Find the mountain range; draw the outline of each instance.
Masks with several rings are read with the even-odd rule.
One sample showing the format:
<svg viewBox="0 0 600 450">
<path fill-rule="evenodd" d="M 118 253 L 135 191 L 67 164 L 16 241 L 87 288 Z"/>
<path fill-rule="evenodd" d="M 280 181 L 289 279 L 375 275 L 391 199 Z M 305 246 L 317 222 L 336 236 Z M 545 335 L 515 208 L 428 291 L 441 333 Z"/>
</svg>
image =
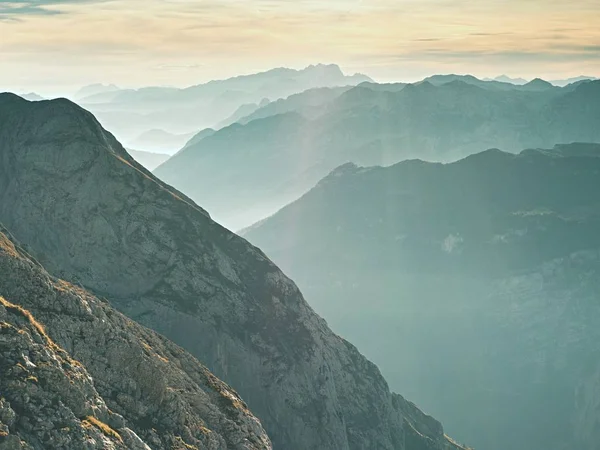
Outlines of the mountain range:
<svg viewBox="0 0 600 450">
<path fill-rule="evenodd" d="M 213 221 L 205 210 L 139 165 L 90 113 L 64 99 L 31 103 L 13 94 L 0 94 L 0 220 L 4 225 L 2 255 L 8 266 L 0 277 L 2 332 L 11 336 L 2 350 L 2 366 L 20 364 L 0 385 L 26 387 L 41 398 L 42 411 L 35 410 L 21 390 L 11 390 L 10 406 L 3 398 L 0 411 L 2 439 L 29 439 L 33 448 L 61 448 L 54 440 L 56 426 L 72 426 L 77 439 L 103 439 L 104 448 L 144 448 L 135 436 L 156 448 L 270 448 L 266 436 L 252 414 L 259 418 L 275 449 L 410 450 L 436 450 L 463 449 L 445 435 L 441 424 L 389 389 L 376 366 L 363 357 L 353 345 L 333 333 L 304 299 L 297 287 L 258 249 Z M 177 346 L 141 326 L 157 331 L 201 360 L 214 375 Z M 73 389 L 65 389 L 72 376 L 80 377 Z M 38 377 L 40 386 L 29 387 L 30 377 Z M 54 407 L 69 421 L 54 418 Z M 42 364 L 45 358 L 53 359 L 52 367 Z M 34 361 L 18 353 L 27 350 Z M 113 311 L 113 307 L 140 325 Z M 30 417 L 42 418 L 34 426 Z M 217 380 L 217 376 L 242 395 Z M 71 436 L 65 428 L 60 436 Z"/>
<path fill-rule="evenodd" d="M 448 164 L 409 160 L 387 167 L 362 167 L 349 163 L 338 167 L 301 198 L 241 234 L 260 248 L 292 277 L 336 332 L 356 343 L 378 364 L 394 389 L 399 388 L 445 423 L 451 436 L 468 437 L 473 447 L 489 450 L 573 449 L 596 450 L 600 439 L 600 366 L 598 362 L 598 326 L 600 283 L 600 144 L 555 145 L 552 149 L 528 149 L 514 155 L 494 148 Z M 581 118 L 589 109 L 581 105 Z"/>
<path fill-rule="evenodd" d="M 148 87 L 137 89 L 120 89 L 115 86 L 90 86 L 76 94 L 76 102 L 91 111 L 103 125 L 112 131 L 126 146 L 138 148 L 133 141 L 140 135 L 154 129 L 177 135 L 196 132 L 201 129 L 215 126 L 226 120 L 244 105 L 260 104 L 266 99 L 272 101 L 313 88 L 354 85 L 371 79 L 361 74 L 346 76 L 337 65 L 317 65 L 309 66 L 302 70 L 279 68 L 260 73 L 219 80 L 184 88 L 160 87 Z M 183 143 L 176 147 L 169 147 L 169 154 L 182 147 Z M 94 93 L 86 97 L 85 93 Z"/>
<path fill-rule="evenodd" d="M 575 83 L 582 81 L 595 80 L 599 79 L 597 77 L 587 76 L 580 76 L 563 79 L 549 80 L 552 85 L 562 87 Z M 506 75 L 502 75 L 491 79 L 493 78 L 484 78 L 484 81 L 496 81 L 505 83 L 509 83 L 517 85 L 524 85 L 528 83 L 528 80 L 519 77 L 515 78 L 512 78 Z"/>
<path fill-rule="evenodd" d="M 378 85 L 366 83 L 347 90 L 325 90 L 328 101 L 312 106 L 306 101 L 311 97 L 307 93 L 267 105 L 250 116 L 193 142 L 154 171 L 157 176 L 181 190 L 208 209 L 219 222 L 232 229 L 238 230 L 268 216 L 306 192 L 335 167 L 349 161 L 361 165 L 389 165 L 408 158 L 419 158 L 434 161 L 451 161 L 492 146 L 511 152 L 530 147 L 548 147 L 556 143 L 577 141 L 600 142 L 600 81 L 582 82 L 559 89 L 541 80 L 534 80 L 523 86 L 497 82 L 485 82 L 475 78 L 450 75 L 433 77 L 417 84 Z"/>
</svg>

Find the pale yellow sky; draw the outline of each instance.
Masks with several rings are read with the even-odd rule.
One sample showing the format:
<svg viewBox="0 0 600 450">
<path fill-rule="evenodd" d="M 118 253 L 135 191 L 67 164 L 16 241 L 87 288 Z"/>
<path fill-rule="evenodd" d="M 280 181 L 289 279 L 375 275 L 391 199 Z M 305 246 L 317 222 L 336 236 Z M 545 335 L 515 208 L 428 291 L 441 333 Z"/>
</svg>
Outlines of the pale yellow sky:
<svg viewBox="0 0 600 450">
<path fill-rule="evenodd" d="M 505 73 L 512 76 L 558 78 L 580 75 L 600 76 L 600 0 L 326 0 L 69 0 L 0 1 L 0 90 L 31 91 L 67 94 L 82 85 L 97 82 L 112 82 L 123 86 L 164 85 L 183 86 L 281 66 L 300 68 L 313 63 L 338 63 L 346 72 L 362 72 L 382 81 L 413 80 L 435 73 L 471 73 L 483 77 Z"/>
</svg>

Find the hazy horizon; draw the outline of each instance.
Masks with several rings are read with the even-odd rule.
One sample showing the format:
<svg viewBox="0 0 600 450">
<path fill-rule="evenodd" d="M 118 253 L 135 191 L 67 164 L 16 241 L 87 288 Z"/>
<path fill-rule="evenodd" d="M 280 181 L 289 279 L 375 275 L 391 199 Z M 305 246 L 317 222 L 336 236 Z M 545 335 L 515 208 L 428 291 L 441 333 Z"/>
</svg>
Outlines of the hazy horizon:
<svg viewBox="0 0 600 450">
<path fill-rule="evenodd" d="M 464 1 L 431 0 L 418 2 L 411 0 L 332 1 L 324 4 L 310 0 L 292 2 L 285 0 L 168 2 L 129 0 L 35 0 L 0 1 L 0 26 L 3 38 L 0 44 L 3 70 L 0 76 L 0 88 L 23 93 L 33 91 L 46 95 L 69 95 L 81 86 L 97 83 L 114 83 L 121 87 L 164 86 L 182 87 L 281 67 L 300 69 L 316 63 L 337 63 L 347 73 L 363 73 L 380 82 L 415 81 L 436 73 L 468 73 L 483 78 L 505 74 L 511 77 L 559 79 L 582 75 L 593 76 L 600 74 L 600 32 L 595 25 L 600 17 L 600 3 L 582 0 L 576 4 L 552 0 L 525 2 L 488 0 L 474 4 Z"/>
</svg>

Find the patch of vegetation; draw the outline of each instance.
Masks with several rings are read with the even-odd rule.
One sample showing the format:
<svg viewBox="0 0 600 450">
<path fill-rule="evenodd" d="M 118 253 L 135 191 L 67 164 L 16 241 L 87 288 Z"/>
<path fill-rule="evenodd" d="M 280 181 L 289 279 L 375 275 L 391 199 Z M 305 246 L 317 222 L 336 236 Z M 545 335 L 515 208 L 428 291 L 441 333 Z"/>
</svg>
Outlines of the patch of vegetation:
<svg viewBox="0 0 600 450">
<path fill-rule="evenodd" d="M 0 304 L 10 311 L 26 318 L 29 322 L 36 330 L 46 341 L 49 347 L 50 347 L 54 350 L 58 349 L 62 350 L 59 346 L 54 343 L 52 339 L 48 336 L 43 325 L 38 322 L 29 311 L 18 305 L 13 304 L 9 302 L 2 297 L 0 297 Z"/>
<path fill-rule="evenodd" d="M 179 436 L 178 435 L 175 439 L 179 445 L 180 444 L 184 448 L 188 450 L 199 450 L 198 447 L 188 444 Z"/>
<path fill-rule="evenodd" d="M 82 422 L 82 427 L 90 429 L 88 428 L 94 427 L 98 428 L 104 435 L 111 438 L 116 439 L 120 442 L 124 442 L 123 441 L 120 435 L 108 425 L 93 416 L 87 416 Z"/>
<path fill-rule="evenodd" d="M 149 344 L 144 341 L 142 341 L 142 345 L 147 352 L 158 359 L 165 363 L 169 363 L 169 360 L 165 357 L 162 356 L 155 351 Z"/>
<path fill-rule="evenodd" d="M 12 242 L 2 233 L 0 233 L 0 248 L 6 252 L 9 256 L 17 258 L 19 257 L 17 250 Z"/>
<path fill-rule="evenodd" d="M 34 316 L 27 310 L 19 305 L 16 305 L 8 301 L 0 296 L 0 304 L 13 313 L 24 317 L 29 323 L 42 337 L 46 341 L 46 345 L 51 349 L 62 356 L 70 363 L 75 366 L 82 366 L 79 362 L 72 359 L 67 352 L 55 343 L 46 332 L 44 326 L 36 320 Z"/>
</svg>

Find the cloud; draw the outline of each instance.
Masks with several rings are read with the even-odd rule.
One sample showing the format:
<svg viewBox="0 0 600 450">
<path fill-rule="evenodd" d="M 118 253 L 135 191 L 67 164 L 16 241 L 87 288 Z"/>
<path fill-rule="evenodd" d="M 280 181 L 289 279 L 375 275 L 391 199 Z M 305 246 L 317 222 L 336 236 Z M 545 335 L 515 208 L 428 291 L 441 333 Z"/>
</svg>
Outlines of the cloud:
<svg viewBox="0 0 600 450">
<path fill-rule="evenodd" d="M 579 72 L 600 73 L 600 30 L 597 26 L 600 4 L 597 0 L 582 0 L 570 3 L 565 0 L 482 0 L 475 2 L 464 0 L 85 0 L 0 0 L 2 70 L 0 74 L 0 84 L 7 85 L 38 79 L 39 84 L 51 79 L 63 82 L 68 75 L 78 83 L 108 79 L 123 84 L 196 84 L 201 81 L 282 66 L 301 67 L 317 61 L 334 61 L 351 71 L 366 72 L 383 81 L 405 80 L 437 72 L 476 71 L 486 77 L 516 70 L 520 76 L 565 78 Z"/>
<path fill-rule="evenodd" d="M 158 64 L 153 68 L 157 70 L 172 71 L 177 71 L 196 70 L 204 68 L 205 66 L 201 64 L 194 63 L 190 64 Z"/>
<path fill-rule="evenodd" d="M 0 20 L 4 19 L 6 20 L 19 21 L 18 16 L 49 16 L 61 14 L 63 10 L 54 8 L 66 5 L 76 5 L 84 3 L 98 3 L 110 0 L 0 0 Z"/>
</svg>

